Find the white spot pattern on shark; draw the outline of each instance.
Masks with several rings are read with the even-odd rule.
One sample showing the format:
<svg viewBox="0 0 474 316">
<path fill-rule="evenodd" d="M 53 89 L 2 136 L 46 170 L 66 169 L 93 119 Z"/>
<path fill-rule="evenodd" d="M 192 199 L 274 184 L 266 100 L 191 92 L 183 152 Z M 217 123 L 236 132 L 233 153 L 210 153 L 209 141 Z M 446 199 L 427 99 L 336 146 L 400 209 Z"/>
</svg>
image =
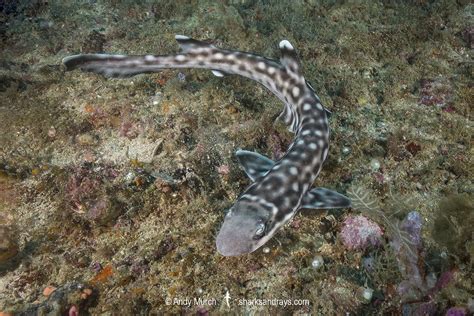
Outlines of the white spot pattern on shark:
<svg viewBox="0 0 474 316">
<path fill-rule="evenodd" d="M 70 56 L 63 59 L 63 63 L 68 71 L 77 68 L 111 77 L 127 77 L 144 73 L 156 72 L 166 68 L 198 68 L 211 70 L 216 77 L 228 74 L 240 75 L 261 83 L 281 100 L 285 103 L 280 117 L 290 130 L 296 134 L 285 155 L 275 162 L 257 153 L 241 150 L 237 151 L 237 156 L 246 173 L 253 182 L 242 194 L 228 212 L 216 239 L 217 250 L 223 255 L 228 256 L 240 255 L 253 252 L 264 244 L 302 208 L 328 209 L 350 207 L 350 200 L 342 194 L 323 188 L 309 189 L 321 170 L 328 152 L 329 136 L 328 111 L 323 107 L 313 88 L 305 79 L 302 74 L 299 60 L 292 44 L 287 39 L 280 42 L 281 57 L 279 61 L 244 52 L 221 49 L 209 44 L 181 35 L 175 35 L 182 52 L 173 56 L 148 55 L 136 56 L 97 54 L 85 54 Z"/>
</svg>

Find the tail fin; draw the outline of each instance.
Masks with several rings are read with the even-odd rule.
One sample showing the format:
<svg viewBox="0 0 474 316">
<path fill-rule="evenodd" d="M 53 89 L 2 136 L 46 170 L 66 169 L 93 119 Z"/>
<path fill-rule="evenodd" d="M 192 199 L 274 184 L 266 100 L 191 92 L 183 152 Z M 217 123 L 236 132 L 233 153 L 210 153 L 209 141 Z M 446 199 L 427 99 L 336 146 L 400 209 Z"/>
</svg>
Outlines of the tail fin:
<svg viewBox="0 0 474 316">
<path fill-rule="evenodd" d="M 155 56 L 131 56 L 121 55 L 99 54 L 80 54 L 78 55 L 69 56 L 63 59 L 62 62 L 67 71 L 73 70 L 78 68 L 84 71 L 92 72 L 101 74 L 107 77 L 128 77 L 143 73 L 155 72 L 158 70 L 152 67 L 147 67 L 147 59 L 150 60 Z"/>
<path fill-rule="evenodd" d="M 142 56 L 111 55 L 109 54 L 82 54 L 70 56 L 63 59 L 62 62 L 68 71 L 78 68 L 82 70 L 101 74 L 107 77 L 116 77 L 121 78 L 133 76 L 139 74 L 157 72 L 164 68 L 190 68 L 198 66 L 191 63 L 195 61 L 192 57 L 193 53 L 197 54 L 210 55 L 210 51 L 217 48 L 212 45 L 181 35 L 176 35 L 175 37 L 181 49 L 181 54 L 173 56 L 146 55 Z M 214 74 L 218 76 L 223 76 L 223 71 L 215 71 Z"/>
</svg>

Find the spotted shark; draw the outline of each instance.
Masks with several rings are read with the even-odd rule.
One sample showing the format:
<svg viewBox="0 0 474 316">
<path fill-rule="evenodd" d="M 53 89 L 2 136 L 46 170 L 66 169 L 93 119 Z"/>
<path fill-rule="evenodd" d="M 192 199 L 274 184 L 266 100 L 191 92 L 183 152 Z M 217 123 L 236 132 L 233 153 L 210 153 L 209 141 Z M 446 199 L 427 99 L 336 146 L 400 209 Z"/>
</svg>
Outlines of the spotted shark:
<svg viewBox="0 0 474 316">
<path fill-rule="evenodd" d="M 283 110 L 279 116 L 295 136 L 286 153 L 279 159 L 275 161 L 256 152 L 241 150 L 236 151 L 237 159 L 252 182 L 228 211 L 216 239 L 217 252 L 225 256 L 236 256 L 253 252 L 269 241 L 279 229 L 291 220 L 300 209 L 326 209 L 350 207 L 351 202 L 346 196 L 325 188 L 311 188 L 328 154 L 329 142 L 329 126 L 328 119 L 330 112 L 324 108 L 314 89 L 302 74 L 302 68 L 295 49 L 289 41 L 283 40 L 278 44 L 282 57 L 278 60 L 271 59 L 248 52 L 222 49 L 210 44 L 177 34 L 175 37 L 181 49 L 177 55 L 145 55 L 135 56 L 104 54 L 83 54 L 66 57 L 61 61 L 67 70 L 78 69 L 101 74 L 107 77 L 127 77 L 139 74 L 156 72 L 166 68 L 198 68 L 211 70 L 215 76 L 234 74 L 249 78 L 265 86 L 284 103 Z"/>
</svg>

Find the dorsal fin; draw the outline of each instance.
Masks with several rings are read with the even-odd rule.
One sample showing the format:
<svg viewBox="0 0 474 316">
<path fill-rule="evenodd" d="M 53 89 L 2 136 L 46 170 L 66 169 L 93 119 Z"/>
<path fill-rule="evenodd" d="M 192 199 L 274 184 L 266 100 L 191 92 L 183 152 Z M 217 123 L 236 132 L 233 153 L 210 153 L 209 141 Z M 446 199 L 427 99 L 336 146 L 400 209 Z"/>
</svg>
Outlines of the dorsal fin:
<svg viewBox="0 0 474 316">
<path fill-rule="evenodd" d="M 200 41 L 191 38 L 183 35 L 175 35 L 175 38 L 179 45 L 181 49 L 181 52 L 186 53 L 198 48 L 214 48 L 216 47 L 211 44 L 210 44 Z"/>
<path fill-rule="evenodd" d="M 283 40 L 279 43 L 279 47 L 281 52 L 281 56 L 280 61 L 284 68 L 290 73 L 294 73 L 298 75 L 299 76 L 301 76 L 300 63 L 296 51 L 291 43 L 287 40 Z"/>
</svg>

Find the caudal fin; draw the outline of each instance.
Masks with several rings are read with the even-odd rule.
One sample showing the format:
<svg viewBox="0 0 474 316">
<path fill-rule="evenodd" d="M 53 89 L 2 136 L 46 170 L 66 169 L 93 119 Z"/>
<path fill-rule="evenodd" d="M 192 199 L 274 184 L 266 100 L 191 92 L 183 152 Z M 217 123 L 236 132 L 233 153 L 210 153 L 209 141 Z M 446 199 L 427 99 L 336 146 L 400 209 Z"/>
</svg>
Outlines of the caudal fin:
<svg viewBox="0 0 474 316">
<path fill-rule="evenodd" d="M 80 54 L 78 55 L 68 56 L 62 60 L 62 63 L 65 67 L 67 71 L 78 69 L 85 71 L 101 74 L 107 77 L 128 77 L 144 73 L 157 72 L 159 68 L 151 66 L 147 61 L 156 58 L 153 56 L 131 56 L 121 55 L 99 54 Z"/>
<path fill-rule="evenodd" d="M 138 56 L 117 55 L 107 54 L 82 54 L 65 57 L 62 62 L 67 70 L 82 69 L 80 70 L 101 74 L 107 77 L 113 77 L 120 78 L 133 76 L 139 74 L 156 72 L 166 68 L 206 68 L 195 63 L 195 58 L 192 58 L 193 54 L 202 54 L 202 56 L 209 56 L 212 50 L 216 49 L 213 45 L 203 42 L 181 35 L 176 35 L 175 37 L 181 49 L 181 54 L 173 56 L 146 55 Z M 215 70 L 214 75 L 222 76 L 224 72 Z"/>
</svg>

